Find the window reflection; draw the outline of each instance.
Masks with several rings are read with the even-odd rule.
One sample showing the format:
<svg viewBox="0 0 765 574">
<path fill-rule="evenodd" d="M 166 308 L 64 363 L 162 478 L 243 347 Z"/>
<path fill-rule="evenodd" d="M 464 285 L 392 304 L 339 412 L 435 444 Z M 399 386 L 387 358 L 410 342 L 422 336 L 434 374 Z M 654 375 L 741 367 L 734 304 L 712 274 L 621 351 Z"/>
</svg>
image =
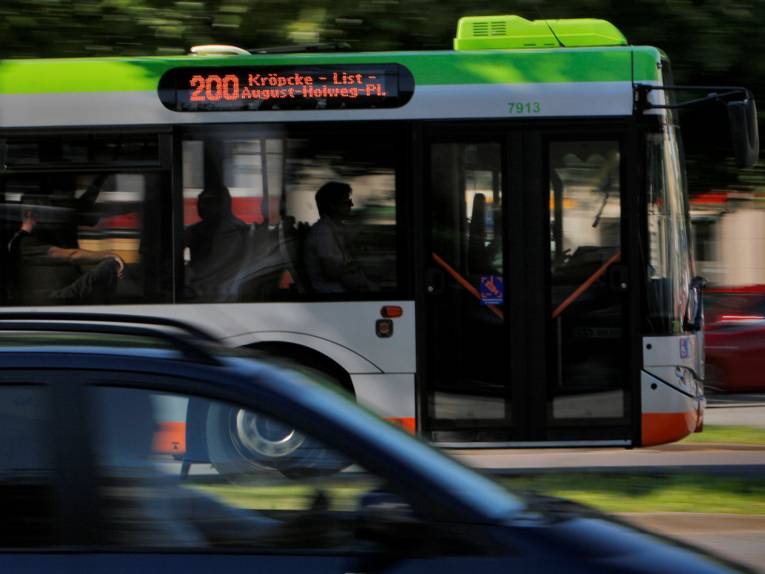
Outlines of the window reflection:
<svg viewBox="0 0 765 574">
<path fill-rule="evenodd" d="M 359 536 L 359 520 L 384 503 L 389 520 L 405 517 L 414 520 L 407 503 L 382 488 L 383 481 L 354 465 L 345 457 L 307 434 L 271 417 L 230 404 L 139 389 L 104 387 L 92 389 L 92 412 L 97 420 L 95 435 L 105 544 L 115 547 L 174 548 L 303 548 L 329 552 L 341 548 L 358 553 L 375 545 Z"/>
</svg>

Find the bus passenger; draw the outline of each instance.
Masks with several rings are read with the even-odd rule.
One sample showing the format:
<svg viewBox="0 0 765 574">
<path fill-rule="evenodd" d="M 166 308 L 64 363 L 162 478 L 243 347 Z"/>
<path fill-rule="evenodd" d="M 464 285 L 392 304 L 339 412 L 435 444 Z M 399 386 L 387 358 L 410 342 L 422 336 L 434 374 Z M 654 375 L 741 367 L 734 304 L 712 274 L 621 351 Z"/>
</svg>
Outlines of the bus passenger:
<svg viewBox="0 0 765 574">
<path fill-rule="evenodd" d="M 317 191 L 315 198 L 320 218 L 309 230 L 304 248 L 305 271 L 312 289 L 317 292 L 328 293 L 358 292 L 373 289 L 372 284 L 367 278 L 363 270 L 352 257 L 347 247 L 345 235 L 345 221 L 349 216 L 353 203 L 351 199 L 352 190 L 349 184 L 332 181 L 325 184 Z"/>
<path fill-rule="evenodd" d="M 249 230 L 249 226 L 233 214 L 231 197 L 228 189 L 223 186 L 205 188 L 198 196 L 197 209 L 200 220 L 185 229 L 184 244 L 189 250 L 189 261 L 186 271 L 187 275 L 186 282 L 190 296 L 215 301 L 225 291 L 227 284 L 236 276 L 242 262 Z"/>
<path fill-rule="evenodd" d="M 14 271 L 17 296 L 22 303 L 61 303 L 82 304 L 104 303 L 115 292 L 118 281 L 123 277 L 125 266 L 123 259 L 115 253 L 89 251 L 78 248 L 57 245 L 55 231 L 48 230 L 40 223 L 42 214 L 46 208 L 50 209 L 47 198 L 37 195 L 25 195 L 22 199 L 22 226 L 8 244 Z M 95 264 L 94 268 L 84 271 L 79 267 L 84 264 Z"/>
<path fill-rule="evenodd" d="M 101 174 L 92 179 L 85 189 L 84 193 L 78 197 L 76 194 L 78 183 L 82 178 L 69 174 L 51 176 L 44 188 L 49 196 L 53 207 L 61 210 L 61 221 L 56 222 L 56 226 L 49 229 L 55 239 L 51 242 L 60 247 L 71 248 L 79 248 L 79 229 L 80 225 L 93 226 L 99 222 L 101 215 L 95 211 L 95 204 L 108 174 Z"/>
</svg>

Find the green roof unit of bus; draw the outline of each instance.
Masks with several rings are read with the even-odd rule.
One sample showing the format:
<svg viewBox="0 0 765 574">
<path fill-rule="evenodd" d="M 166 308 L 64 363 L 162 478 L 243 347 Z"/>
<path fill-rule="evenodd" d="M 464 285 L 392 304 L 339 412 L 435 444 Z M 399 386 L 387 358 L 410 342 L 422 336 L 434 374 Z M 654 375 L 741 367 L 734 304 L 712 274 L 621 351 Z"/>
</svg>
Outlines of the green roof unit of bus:
<svg viewBox="0 0 765 574">
<path fill-rule="evenodd" d="M 457 34 L 454 40 L 454 49 L 459 51 L 474 50 L 490 50 L 536 48 L 620 46 L 628 45 L 625 36 L 610 22 L 599 19 L 528 20 L 513 14 L 503 16 L 474 16 L 461 18 L 458 23 Z"/>
<path fill-rule="evenodd" d="M 405 52 L 266 55 L 215 57 L 198 56 L 4 60 L 0 60 L 0 94 L 26 94 L 135 92 L 156 90 L 161 76 L 169 70 L 177 67 L 284 66 L 396 63 L 406 67 L 415 78 L 415 86 L 570 83 L 605 82 L 660 82 L 661 76 L 658 67 L 662 54 L 655 48 L 644 46 L 631 46 L 618 48 L 601 47 L 570 49 L 471 51 Z"/>
</svg>

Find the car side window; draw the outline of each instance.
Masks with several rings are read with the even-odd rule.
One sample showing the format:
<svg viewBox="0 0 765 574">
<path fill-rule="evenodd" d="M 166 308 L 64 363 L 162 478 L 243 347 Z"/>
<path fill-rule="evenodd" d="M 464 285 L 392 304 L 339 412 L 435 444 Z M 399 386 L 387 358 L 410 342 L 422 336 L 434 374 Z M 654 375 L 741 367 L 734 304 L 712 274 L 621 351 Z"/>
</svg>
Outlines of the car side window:
<svg viewBox="0 0 765 574">
<path fill-rule="evenodd" d="M 45 386 L 21 385 L 0 385 L 0 506 L 2 510 L 0 524 L 0 546 L 5 549 L 22 548 L 40 548 L 56 546 L 58 532 L 54 500 L 54 490 L 55 470 L 50 429 L 49 393 Z"/>
<path fill-rule="evenodd" d="M 195 397 L 113 387 L 91 388 L 91 418 L 97 422 L 90 435 L 96 439 L 95 450 L 104 541 L 109 548 L 188 549 L 199 551 L 232 548 L 256 551 L 306 550 L 314 552 L 342 552 L 361 553 L 379 548 L 379 535 L 366 536 L 364 524 L 379 523 L 380 508 L 384 510 L 386 522 L 416 522 L 410 505 L 387 489 L 383 480 L 364 471 L 344 456 L 305 433 L 265 415 L 235 405 Z"/>
</svg>

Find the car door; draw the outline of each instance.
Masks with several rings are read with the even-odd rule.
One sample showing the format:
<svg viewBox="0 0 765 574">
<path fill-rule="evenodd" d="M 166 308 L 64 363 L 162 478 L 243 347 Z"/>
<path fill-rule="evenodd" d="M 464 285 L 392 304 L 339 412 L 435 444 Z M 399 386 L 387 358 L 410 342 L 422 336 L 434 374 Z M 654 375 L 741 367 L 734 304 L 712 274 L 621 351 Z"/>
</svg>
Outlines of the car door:
<svg viewBox="0 0 765 574">
<path fill-rule="evenodd" d="M 58 557 L 72 572 L 120 566 L 121 571 L 177 571 L 192 572 L 237 568 L 297 572 L 360 572 L 383 569 L 391 571 L 442 569 L 451 558 L 463 565 L 487 552 L 483 536 L 471 525 L 446 524 L 430 520 L 406 490 L 390 489 L 391 477 L 364 471 L 338 449 L 314 438 L 310 420 L 299 430 L 283 421 L 251 408 L 251 404 L 199 395 L 200 382 L 164 376 L 104 372 L 81 375 L 87 380 L 82 395 L 80 428 L 87 437 L 83 450 L 91 453 L 92 488 L 90 505 L 98 511 L 88 538 L 78 545 L 78 552 Z M 483 557 L 484 571 L 505 568 L 505 556 Z M 267 461 L 257 456 L 269 448 L 285 448 L 285 456 Z M 191 412 L 205 412 L 203 419 L 192 420 Z M 300 448 L 290 450 L 285 446 L 289 439 Z M 230 440 L 237 429 L 238 439 Z"/>
<path fill-rule="evenodd" d="M 79 420 L 78 411 L 79 398 L 77 380 L 59 372 L 43 369 L 28 368 L 24 369 L 0 369 L 0 501 L 2 512 L 0 523 L 0 568 L 4 571 L 39 571 L 56 562 L 55 557 L 61 552 L 81 544 L 91 536 L 96 509 L 89 503 L 92 474 L 86 467 L 89 460 L 81 432 L 83 426 L 72 423 Z"/>
</svg>

